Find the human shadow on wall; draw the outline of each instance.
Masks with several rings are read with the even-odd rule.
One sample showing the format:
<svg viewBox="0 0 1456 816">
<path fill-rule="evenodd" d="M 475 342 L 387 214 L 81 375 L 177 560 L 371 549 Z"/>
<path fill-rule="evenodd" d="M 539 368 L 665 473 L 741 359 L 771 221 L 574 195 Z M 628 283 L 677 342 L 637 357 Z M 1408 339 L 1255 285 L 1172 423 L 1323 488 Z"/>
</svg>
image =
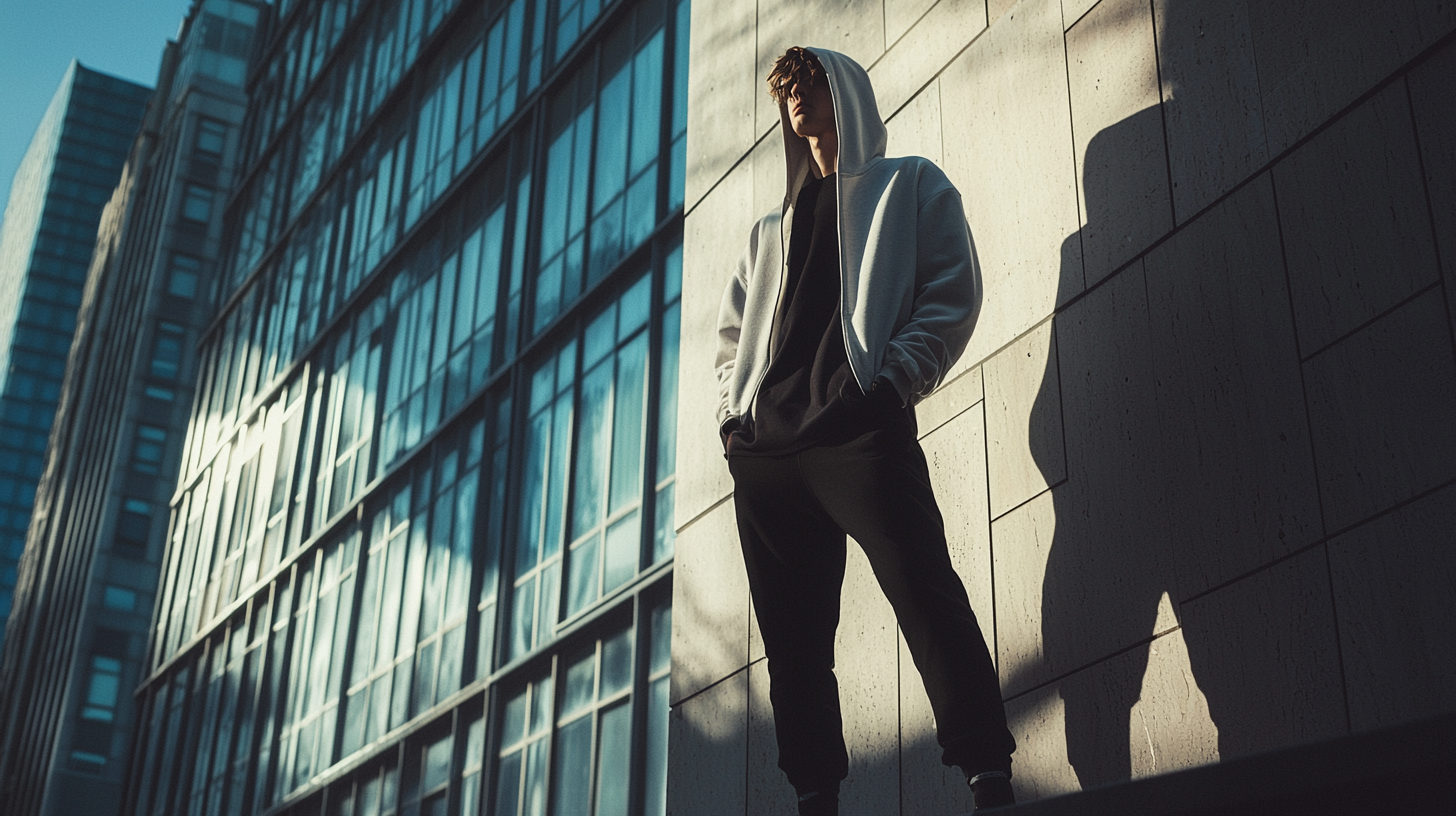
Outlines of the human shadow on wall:
<svg viewBox="0 0 1456 816">
<path fill-rule="evenodd" d="M 1183 102 L 1175 96 L 1109 126 L 1092 137 L 1081 166 L 1086 225 L 1064 243 L 1062 282 L 1084 279 L 1089 292 L 1059 292 L 1058 304 L 1081 295 L 1052 320 L 1055 339 L 1031 417 L 1031 429 L 1062 428 L 1063 436 L 1031 433 L 1031 454 L 1050 485 L 1055 527 L 1042 588 L 1042 678 L 1057 681 L 1064 706 L 1067 756 L 1083 788 L 1175 768 L 1135 757 L 1131 744 L 1155 741 L 1133 723 L 1152 649 L 1177 648 L 1177 638 L 1149 639 L 1180 626 L 1191 672 L 1188 709 L 1201 706 L 1200 689 L 1218 736 L 1196 723 L 1203 711 L 1182 710 L 1166 699 L 1161 714 L 1178 721 L 1165 727 L 1188 743 L 1172 765 L 1227 759 L 1271 744 L 1271 734 L 1261 732 L 1260 716 L 1298 704 L 1259 678 L 1288 675 L 1277 656 L 1262 648 L 1242 649 L 1238 635 L 1228 630 L 1228 612 L 1192 614 L 1184 607 L 1190 575 L 1236 577 L 1228 556 L 1215 550 L 1231 537 L 1252 535 L 1248 529 L 1208 530 L 1210 517 L 1239 515 L 1229 491 L 1193 489 L 1212 480 L 1244 477 L 1241 471 L 1200 472 L 1204 461 L 1184 458 L 1189 446 L 1169 443 L 1179 434 L 1201 434 L 1199 444 L 1247 450 L 1249 440 L 1236 438 L 1237 423 L 1201 429 L 1184 400 L 1170 398 L 1165 385 L 1169 359 L 1188 366 L 1209 360 L 1208 352 L 1154 350 L 1174 335 L 1180 347 L 1220 347 L 1219 321 L 1204 314 L 1152 314 L 1144 260 L 1126 261 L 1139 250 L 1136 239 L 1121 259 L 1108 246 L 1140 231 L 1151 241 L 1171 230 L 1171 180 L 1159 199 L 1146 182 L 1153 170 L 1167 179 L 1165 121 L 1179 104 L 1200 104 L 1196 92 Z M 1196 21 L 1184 17 L 1196 3 L 1161 3 L 1169 16 L 1159 28 L 1161 54 L 1177 54 L 1191 45 L 1177 38 L 1199 36 Z M 1205 274 L 1241 251 L 1217 245 L 1244 239 L 1219 226 L 1205 236 L 1217 259 L 1196 264 L 1200 269 L 1162 268 L 1163 282 Z M 1233 410 L 1247 409 L 1238 399 L 1276 379 L 1264 370 L 1243 384 L 1237 362 L 1229 361 Z M 1270 217 L 1254 231 L 1275 236 L 1274 259 L 1264 269 L 1277 275 L 1278 297 L 1285 298 L 1271 195 L 1256 214 Z M 1298 355 L 1290 344 L 1268 353 L 1297 378 Z M 1278 551 L 1284 545 L 1228 541 L 1229 547 L 1247 552 Z M 1174 370 L 1174 378 L 1199 380 L 1204 374 Z M 1155 327 L 1153 321 L 1178 322 L 1177 332 Z M 1236 193 L 1240 198 L 1260 197 L 1266 188 Z M 1269 562 L 1248 557 L 1243 572 Z M 1282 338 L 1289 327 L 1258 330 Z M 1241 622 L 1254 611 L 1231 613 Z"/>
</svg>

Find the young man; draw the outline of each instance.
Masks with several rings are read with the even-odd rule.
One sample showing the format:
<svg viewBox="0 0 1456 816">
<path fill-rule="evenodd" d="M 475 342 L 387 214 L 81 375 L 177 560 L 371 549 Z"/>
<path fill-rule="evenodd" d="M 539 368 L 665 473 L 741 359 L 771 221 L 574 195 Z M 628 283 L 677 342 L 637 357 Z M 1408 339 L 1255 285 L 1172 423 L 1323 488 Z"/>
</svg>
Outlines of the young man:
<svg viewBox="0 0 1456 816">
<path fill-rule="evenodd" d="M 849 773 L 833 659 L 848 533 L 862 546 L 897 618 L 930 697 L 945 763 L 964 770 L 979 809 L 1014 802 L 1009 781 L 1015 741 L 1007 728 L 997 676 L 962 583 L 951 565 L 942 521 L 917 439 L 913 405 L 933 390 L 966 346 L 978 316 L 981 294 L 978 265 L 958 193 L 942 172 L 925 158 L 885 159 L 886 134 L 866 71 L 847 56 L 824 49 L 790 48 L 767 77 L 771 94 L 779 103 L 786 159 L 787 193 L 781 208 L 758 221 L 721 303 L 716 371 L 720 387 L 719 421 L 735 489 L 736 514 L 750 588 L 768 660 L 780 766 L 798 793 L 800 815 L 836 816 L 839 784 Z"/>
</svg>

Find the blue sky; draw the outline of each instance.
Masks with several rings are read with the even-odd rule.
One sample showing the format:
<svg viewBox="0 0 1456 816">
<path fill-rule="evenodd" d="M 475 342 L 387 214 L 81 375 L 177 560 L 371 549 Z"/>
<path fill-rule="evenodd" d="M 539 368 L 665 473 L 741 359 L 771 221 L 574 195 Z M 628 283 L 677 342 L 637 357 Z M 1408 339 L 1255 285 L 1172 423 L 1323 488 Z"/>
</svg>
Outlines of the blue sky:
<svg viewBox="0 0 1456 816">
<path fill-rule="evenodd" d="M 175 36 L 190 0 L 0 0 L 0 211 L 8 197 L 11 181 L 35 130 L 68 65 L 73 57 L 88 67 L 150 86 L 154 86 L 164 42 Z"/>
</svg>

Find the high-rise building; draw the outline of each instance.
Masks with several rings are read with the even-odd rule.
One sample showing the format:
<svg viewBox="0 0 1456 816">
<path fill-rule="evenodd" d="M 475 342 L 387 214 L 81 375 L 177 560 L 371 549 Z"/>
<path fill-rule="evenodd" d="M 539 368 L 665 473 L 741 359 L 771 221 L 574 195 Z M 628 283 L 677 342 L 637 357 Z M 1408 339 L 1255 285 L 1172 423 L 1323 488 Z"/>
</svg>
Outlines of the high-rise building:
<svg viewBox="0 0 1456 816">
<path fill-rule="evenodd" d="M 168 443 L 185 437 L 196 365 L 193 350 L 214 309 L 210 287 L 246 100 L 241 90 L 259 7 L 239 0 L 204 0 L 193 5 L 175 43 L 167 44 L 157 85 L 117 187 L 102 218 L 30 525 L 0 676 L 0 797 L 15 813 L 102 816 L 118 812 L 135 717 L 132 694 L 143 673 L 146 642 L 166 532 L 167 504 L 174 490 L 181 445 Z"/>
<path fill-rule="evenodd" d="M 150 647 L 136 700 L 140 719 L 123 813 L 416 814 L 664 813 L 672 576 L 688 8 L 687 0 L 326 0 L 278 3 L 267 10 L 250 72 L 239 182 L 228 203 L 215 315 L 200 336 L 198 386 L 186 438 L 164 440 L 182 451 Z"/>
<path fill-rule="evenodd" d="M 0 628 L 9 615 L 37 483 L 56 405 L 102 209 L 115 187 L 150 93 L 148 88 L 71 63 L 15 175 L 0 232 Z"/>
</svg>

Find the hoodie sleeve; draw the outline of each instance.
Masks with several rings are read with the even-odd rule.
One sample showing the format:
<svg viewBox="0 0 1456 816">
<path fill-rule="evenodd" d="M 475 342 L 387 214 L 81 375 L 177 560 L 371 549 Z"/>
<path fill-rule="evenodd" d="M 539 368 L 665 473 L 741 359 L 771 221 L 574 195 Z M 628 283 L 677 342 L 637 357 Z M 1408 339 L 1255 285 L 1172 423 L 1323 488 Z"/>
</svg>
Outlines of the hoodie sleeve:
<svg viewBox="0 0 1456 816">
<path fill-rule="evenodd" d="M 754 264 L 760 228 L 760 223 L 751 230 L 748 245 L 740 257 L 721 299 L 717 323 L 717 349 L 715 359 L 715 372 L 718 384 L 718 402 L 717 421 L 721 427 L 730 417 L 729 397 L 730 385 L 737 363 L 737 354 L 749 283 L 749 276 Z"/>
<path fill-rule="evenodd" d="M 915 402 L 929 395 L 966 348 L 977 320 L 982 300 L 982 285 L 978 262 L 959 194 L 952 187 L 937 192 L 919 207 L 916 230 L 916 279 L 910 318 L 888 342 L 881 374 L 892 380 L 904 401 Z"/>
</svg>

